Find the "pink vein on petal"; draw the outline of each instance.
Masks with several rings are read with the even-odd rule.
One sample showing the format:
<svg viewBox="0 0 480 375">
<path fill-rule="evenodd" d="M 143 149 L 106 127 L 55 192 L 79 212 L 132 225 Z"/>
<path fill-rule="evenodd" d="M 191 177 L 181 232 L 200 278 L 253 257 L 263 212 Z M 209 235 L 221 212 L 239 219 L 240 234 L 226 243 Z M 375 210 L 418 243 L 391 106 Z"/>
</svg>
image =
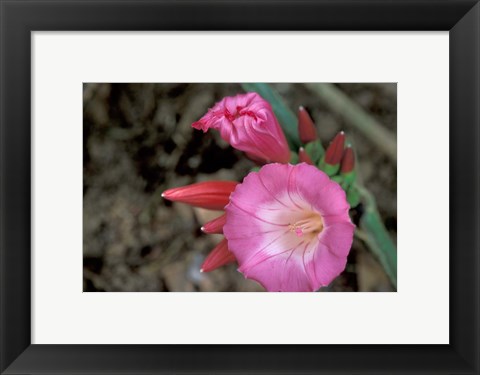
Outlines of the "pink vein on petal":
<svg viewBox="0 0 480 375">
<path fill-rule="evenodd" d="M 242 267 L 251 267 L 250 263 L 252 259 L 253 259 L 261 252 L 276 242 L 288 233 L 288 231 L 281 233 L 280 236 L 279 236 L 257 251 L 250 256 L 244 263 L 243 261 Z M 261 262 L 257 262 L 259 263 L 255 263 L 255 265 L 256 265 Z"/>
<path fill-rule="evenodd" d="M 268 189 L 259 173 L 258 174 L 258 178 L 261 183 L 266 191 L 272 196 L 272 198 L 285 207 L 290 209 L 292 207 L 290 207 L 286 204 L 280 200 Z"/>
<path fill-rule="evenodd" d="M 283 275 L 286 275 L 287 273 L 285 270 L 287 264 L 292 256 L 295 252 L 298 247 L 298 246 L 289 250 L 292 250 L 290 254 L 286 260 L 283 266 Z M 285 277 L 282 277 L 280 284 L 282 289 L 285 289 Z"/>
<path fill-rule="evenodd" d="M 279 232 L 279 228 L 275 230 L 268 231 L 256 232 L 252 233 L 247 236 L 234 236 L 236 237 L 229 236 L 230 241 L 231 240 L 240 239 L 253 238 L 251 237 L 263 236 L 266 234 L 275 233 Z"/>
<path fill-rule="evenodd" d="M 327 251 L 334 256 L 340 259 L 343 259 L 344 257 L 339 255 L 332 251 L 330 245 L 327 244 L 319 238 L 318 242 L 322 244 L 322 245 L 326 247 Z"/>
<path fill-rule="evenodd" d="M 248 266 L 249 269 L 253 268 L 259 264 L 264 262 L 272 258 L 286 253 L 290 251 L 292 251 L 292 255 L 294 253 L 297 248 L 297 246 L 294 247 L 289 249 L 281 252 L 270 255 L 262 259 L 257 260 L 255 263 L 251 264 L 245 264 L 241 267 Z M 290 255 L 287 259 L 286 263 L 290 257 Z M 250 260 L 246 262 L 246 263 L 250 262 Z"/>
<path fill-rule="evenodd" d="M 315 261 L 315 257 L 317 253 L 317 251 L 313 250 L 312 260 L 313 262 L 313 270 L 315 279 L 315 283 L 319 284 L 318 283 L 318 277 L 316 272 Z"/>
<path fill-rule="evenodd" d="M 258 220 L 271 225 L 283 227 L 283 226 L 287 226 L 289 224 L 282 224 L 270 222 L 266 220 L 261 218 L 254 214 L 246 210 L 233 201 L 230 201 L 231 204 L 248 215 L 254 217 L 252 218 L 256 218 Z"/>
<path fill-rule="evenodd" d="M 302 262 L 304 270 L 305 273 L 308 278 L 310 285 L 311 283 L 311 279 L 307 270 L 305 262 L 305 254 L 307 247 L 308 249 L 309 243 L 306 243 L 306 244 L 303 250 L 302 255 Z"/>
<path fill-rule="evenodd" d="M 298 205 L 294 200 L 291 195 L 291 190 L 293 190 L 294 186 L 296 189 L 296 185 L 292 183 L 291 179 L 293 174 L 295 170 L 292 166 L 292 168 L 290 168 L 289 174 L 287 180 L 287 193 L 293 205 L 297 207 L 300 210 L 304 210 L 304 208 Z"/>
</svg>

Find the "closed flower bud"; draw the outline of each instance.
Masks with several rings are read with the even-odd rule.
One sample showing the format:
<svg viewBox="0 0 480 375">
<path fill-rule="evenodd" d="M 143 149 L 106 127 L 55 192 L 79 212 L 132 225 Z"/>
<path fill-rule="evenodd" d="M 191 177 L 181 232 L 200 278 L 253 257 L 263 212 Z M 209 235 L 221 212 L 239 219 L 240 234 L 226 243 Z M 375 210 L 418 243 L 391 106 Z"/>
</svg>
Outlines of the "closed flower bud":
<svg viewBox="0 0 480 375">
<path fill-rule="evenodd" d="M 342 177 L 343 181 L 341 185 L 346 190 L 354 183 L 356 179 L 355 162 L 355 156 L 352 148 L 349 145 L 345 150 L 342 158 L 340 170 L 340 174 Z"/>
<path fill-rule="evenodd" d="M 228 250 L 228 244 L 226 239 L 223 239 L 209 254 L 203 263 L 201 267 L 200 272 L 209 272 L 214 270 L 222 266 L 236 261 L 235 255 Z"/>
<path fill-rule="evenodd" d="M 230 195 L 233 191 L 238 183 L 233 181 L 205 181 L 181 187 L 169 189 L 162 193 L 162 197 L 171 201 L 181 202 L 191 205 L 191 206 L 214 210 L 223 210 L 225 206 L 229 203 L 229 199 Z"/>
<path fill-rule="evenodd" d="M 298 128 L 300 139 L 303 144 L 313 141 L 317 139 L 317 132 L 313 121 L 308 113 L 304 107 L 300 106 L 298 112 Z"/>
<path fill-rule="evenodd" d="M 210 221 L 203 226 L 201 228 L 202 231 L 207 234 L 222 234 L 223 232 L 223 227 L 226 221 L 226 215 L 224 214 L 219 217 L 215 219 Z"/>
<path fill-rule="evenodd" d="M 345 135 L 343 131 L 339 132 L 331 142 L 326 151 L 325 156 L 325 163 L 331 165 L 339 165 L 341 161 L 343 155 L 345 139 Z"/>
<path fill-rule="evenodd" d="M 344 151 L 341 163 L 340 173 L 344 174 L 348 173 L 354 170 L 355 164 L 355 158 L 354 153 L 351 147 L 349 145 Z"/>
<path fill-rule="evenodd" d="M 314 165 L 314 164 L 309 155 L 308 155 L 303 147 L 300 147 L 299 152 L 299 162 L 304 162 L 310 165 Z"/>
<path fill-rule="evenodd" d="M 271 105 L 255 92 L 251 92 L 231 97 L 226 97 L 216 104 L 198 121 L 191 125 L 196 129 L 200 129 L 206 132 L 211 128 L 219 131 L 222 138 L 235 148 L 248 154 L 250 158 L 260 159 L 266 162 L 288 163 L 290 159 L 290 152 L 286 138 L 273 112 Z"/>
</svg>

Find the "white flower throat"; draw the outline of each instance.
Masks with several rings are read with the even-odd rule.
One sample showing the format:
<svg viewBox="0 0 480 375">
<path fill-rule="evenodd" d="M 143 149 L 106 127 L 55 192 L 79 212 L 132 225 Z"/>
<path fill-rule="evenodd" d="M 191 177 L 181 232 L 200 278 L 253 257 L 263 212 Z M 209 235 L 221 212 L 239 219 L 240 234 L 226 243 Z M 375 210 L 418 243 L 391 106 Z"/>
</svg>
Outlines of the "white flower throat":
<svg viewBox="0 0 480 375">
<path fill-rule="evenodd" d="M 306 235 L 315 236 L 322 232 L 324 226 L 322 217 L 318 213 L 310 212 L 307 216 L 300 220 L 299 220 L 292 224 L 289 224 L 290 231 L 295 233 L 299 237 Z"/>
</svg>

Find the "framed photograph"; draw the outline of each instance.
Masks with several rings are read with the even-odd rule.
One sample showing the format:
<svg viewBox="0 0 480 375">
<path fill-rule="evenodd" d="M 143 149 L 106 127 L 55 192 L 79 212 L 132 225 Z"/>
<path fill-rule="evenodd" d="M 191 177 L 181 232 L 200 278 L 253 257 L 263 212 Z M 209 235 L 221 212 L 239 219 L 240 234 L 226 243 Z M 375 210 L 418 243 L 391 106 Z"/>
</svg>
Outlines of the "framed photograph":
<svg viewBox="0 0 480 375">
<path fill-rule="evenodd" d="M 195 1 L 1 1 L 1 301 L 1 374 L 39 373 L 341 373 L 451 373 L 476 374 L 480 372 L 478 204 L 479 179 L 480 7 L 477 1 L 306 1 Z"/>
<path fill-rule="evenodd" d="M 396 83 L 85 83 L 83 91 L 83 268 L 84 292 L 311 292 L 395 292 L 397 284 L 396 227 L 396 113 Z M 367 101 L 362 108 L 357 103 L 363 96 Z M 338 110 L 335 102 L 351 112 Z"/>
</svg>

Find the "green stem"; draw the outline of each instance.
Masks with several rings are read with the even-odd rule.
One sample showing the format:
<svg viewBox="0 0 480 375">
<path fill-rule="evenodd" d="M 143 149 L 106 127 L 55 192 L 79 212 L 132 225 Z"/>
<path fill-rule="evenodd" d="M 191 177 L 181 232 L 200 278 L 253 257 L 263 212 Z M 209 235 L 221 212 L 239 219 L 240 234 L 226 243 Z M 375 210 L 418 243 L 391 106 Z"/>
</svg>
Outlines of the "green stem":
<svg viewBox="0 0 480 375">
<path fill-rule="evenodd" d="M 360 220 L 360 226 L 367 235 L 368 236 L 359 236 L 367 245 L 375 256 L 378 258 L 395 289 L 397 286 L 397 252 L 396 247 L 384 225 L 378 212 L 374 198 L 367 189 L 362 186 L 357 184 L 357 188 L 365 205 L 365 211 Z"/>
</svg>

